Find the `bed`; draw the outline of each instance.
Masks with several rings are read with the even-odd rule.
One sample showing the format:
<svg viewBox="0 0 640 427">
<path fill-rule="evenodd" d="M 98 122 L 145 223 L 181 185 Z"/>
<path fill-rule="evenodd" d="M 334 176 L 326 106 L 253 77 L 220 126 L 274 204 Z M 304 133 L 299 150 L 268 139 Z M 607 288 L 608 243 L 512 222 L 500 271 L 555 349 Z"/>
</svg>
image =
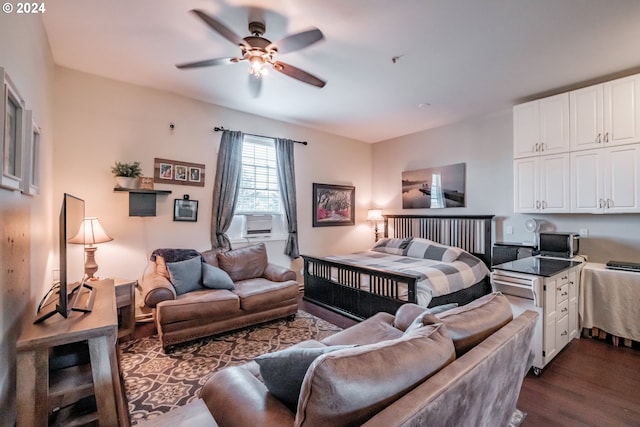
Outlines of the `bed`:
<svg viewBox="0 0 640 427">
<path fill-rule="evenodd" d="M 342 256 L 316 257 L 304 255 L 304 300 L 311 302 L 357 320 L 367 318 L 380 311 L 394 313 L 400 305 L 410 302 L 430 307 L 450 303 L 466 304 L 492 291 L 489 275 L 491 263 L 491 244 L 493 215 L 437 216 L 409 215 L 384 215 L 384 237 L 370 250 Z M 422 245 L 429 245 L 429 240 L 436 249 L 441 245 L 452 248 L 441 249 L 450 255 L 452 251 L 461 254 L 460 259 L 448 259 L 427 261 L 428 267 L 435 267 L 437 272 L 431 273 L 408 255 L 416 255 L 408 252 Z M 443 274 L 454 275 L 453 285 L 445 285 L 440 280 Z M 453 262 L 462 262 L 471 265 L 472 272 L 468 272 Z M 466 283 L 462 285 L 457 282 L 463 275 Z M 394 263 L 407 264 L 399 268 L 393 267 Z"/>
</svg>

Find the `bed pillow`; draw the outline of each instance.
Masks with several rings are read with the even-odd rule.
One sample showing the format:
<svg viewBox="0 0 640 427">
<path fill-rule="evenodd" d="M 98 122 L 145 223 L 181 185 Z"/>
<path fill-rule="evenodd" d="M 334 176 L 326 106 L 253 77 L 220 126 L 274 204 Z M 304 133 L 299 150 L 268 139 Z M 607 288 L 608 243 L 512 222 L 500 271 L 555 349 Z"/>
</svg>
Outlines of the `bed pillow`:
<svg viewBox="0 0 640 427">
<path fill-rule="evenodd" d="M 403 255 L 406 249 L 412 238 L 408 238 L 403 239 L 395 238 L 383 238 L 379 240 L 372 249 L 372 251 L 396 255 Z"/>
<path fill-rule="evenodd" d="M 201 256 L 182 261 L 166 263 L 166 267 L 169 273 L 170 281 L 174 287 L 177 295 L 180 295 L 195 290 L 202 289 L 201 282 L 202 275 Z"/>
<path fill-rule="evenodd" d="M 295 413 L 301 388 L 305 374 L 313 361 L 320 355 L 342 349 L 354 347 L 351 345 L 341 345 L 337 346 L 326 346 L 314 348 L 306 348 L 298 347 L 265 354 L 258 356 L 255 360 L 260 367 L 260 371 L 263 381 L 269 392 L 287 406 L 291 411 Z"/>
<path fill-rule="evenodd" d="M 440 244 L 427 239 L 418 238 L 414 238 L 408 245 L 404 255 L 411 257 L 447 262 L 454 262 L 465 250 L 459 248 Z"/>
<path fill-rule="evenodd" d="M 221 289 L 234 290 L 235 286 L 230 276 L 226 272 L 219 268 L 209 264 L 205 262 L 202 262 L 202 286 L 212 289 Z"/>
</svg>

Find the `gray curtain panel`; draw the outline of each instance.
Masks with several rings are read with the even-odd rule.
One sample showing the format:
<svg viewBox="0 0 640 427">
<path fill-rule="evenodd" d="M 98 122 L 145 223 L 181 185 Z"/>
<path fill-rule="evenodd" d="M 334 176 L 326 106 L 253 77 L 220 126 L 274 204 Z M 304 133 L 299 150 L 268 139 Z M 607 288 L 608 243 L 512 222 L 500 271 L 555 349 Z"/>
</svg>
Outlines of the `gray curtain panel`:
<svg viewBox="0 0 640 427">
<path fill-rule="evenodd" d="M 212 248 L 221 251 L 231 250 L 231 243 L 226 233 L 233 219 L 241 178 L 243 132 L 224 130 L 222 136 L 218 154 L 213 193 L 211 232 L 210 236 Z"/>
<path fill-rule="evenodd" d="M 294 160 L 294 141 L 287 139 L 279 138 L 275 140 L 275 147 L 277 163 L 278 180 L 283 201 L 284 209 L 288 225 L 288 236 L 284 253 L 293 259 L 299 257 L 299 250 L 297 230 L 297 209 Z"/>
</svg>

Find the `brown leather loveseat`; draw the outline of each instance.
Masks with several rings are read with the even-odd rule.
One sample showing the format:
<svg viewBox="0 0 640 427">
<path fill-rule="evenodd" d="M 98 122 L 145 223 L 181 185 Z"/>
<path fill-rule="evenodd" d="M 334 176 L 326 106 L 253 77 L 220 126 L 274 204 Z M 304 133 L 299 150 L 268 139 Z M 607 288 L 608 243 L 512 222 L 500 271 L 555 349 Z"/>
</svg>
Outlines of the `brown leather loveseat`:
<svg viewBox="0 0 640 427">
<path fill-rule="evenodd" d="M 207 336 L 289 316 L 294 316 L 297 310 L 299 288 L 294 271 L 268 262 L 266 248 L 261 244 L 221 253 L 209 250 L 201 253 L 192 249 L 158 249 L 150 255 L 154 270 L 144 277 L 141 285 L 143 300 L 146 306 L 154 309 L 154 319 L 162 345 L 165 350 L 174 345 Z"/>
<path fill-rule="evenodd" d="M 381 313 L 321 341 L 306 341 L 283 351 L 260 356 L 248 364 L 226 368 L 212 375 L 204 385 L 200 395 L 220 427 L 259 425 L 263 427 L 302 426 L 507 426 L 514 411 L 524 376 L 531 365 L 531 343 L 537 312 L 527 311 L 514 320 L 508 300 L 501 293 L 493 293 L 466 305 L 435 314 L 425 313 L 425 308 L 405 303 L 395 314 Z"/>
</svg>

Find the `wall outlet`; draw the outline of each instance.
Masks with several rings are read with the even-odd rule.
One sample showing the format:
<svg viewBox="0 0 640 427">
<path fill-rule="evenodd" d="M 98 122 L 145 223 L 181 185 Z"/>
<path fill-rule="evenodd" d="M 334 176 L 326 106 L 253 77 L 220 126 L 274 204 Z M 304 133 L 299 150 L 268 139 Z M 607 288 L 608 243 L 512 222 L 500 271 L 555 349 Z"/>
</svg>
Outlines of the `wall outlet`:
<svg viewBox="0 0 640 427">
<path fill-rule="evenodd" d="M 581 228 L 579 231 L 580 237 L 588 237 L 589 233 L 589 230 L 586 228 Z"/>
<path fill-rule="evenodd" d="M 507 225 L 505 228 L 505 233 L 508 235 L 512 235 L 513 233 L 513 226 Z"/>
</svg>

